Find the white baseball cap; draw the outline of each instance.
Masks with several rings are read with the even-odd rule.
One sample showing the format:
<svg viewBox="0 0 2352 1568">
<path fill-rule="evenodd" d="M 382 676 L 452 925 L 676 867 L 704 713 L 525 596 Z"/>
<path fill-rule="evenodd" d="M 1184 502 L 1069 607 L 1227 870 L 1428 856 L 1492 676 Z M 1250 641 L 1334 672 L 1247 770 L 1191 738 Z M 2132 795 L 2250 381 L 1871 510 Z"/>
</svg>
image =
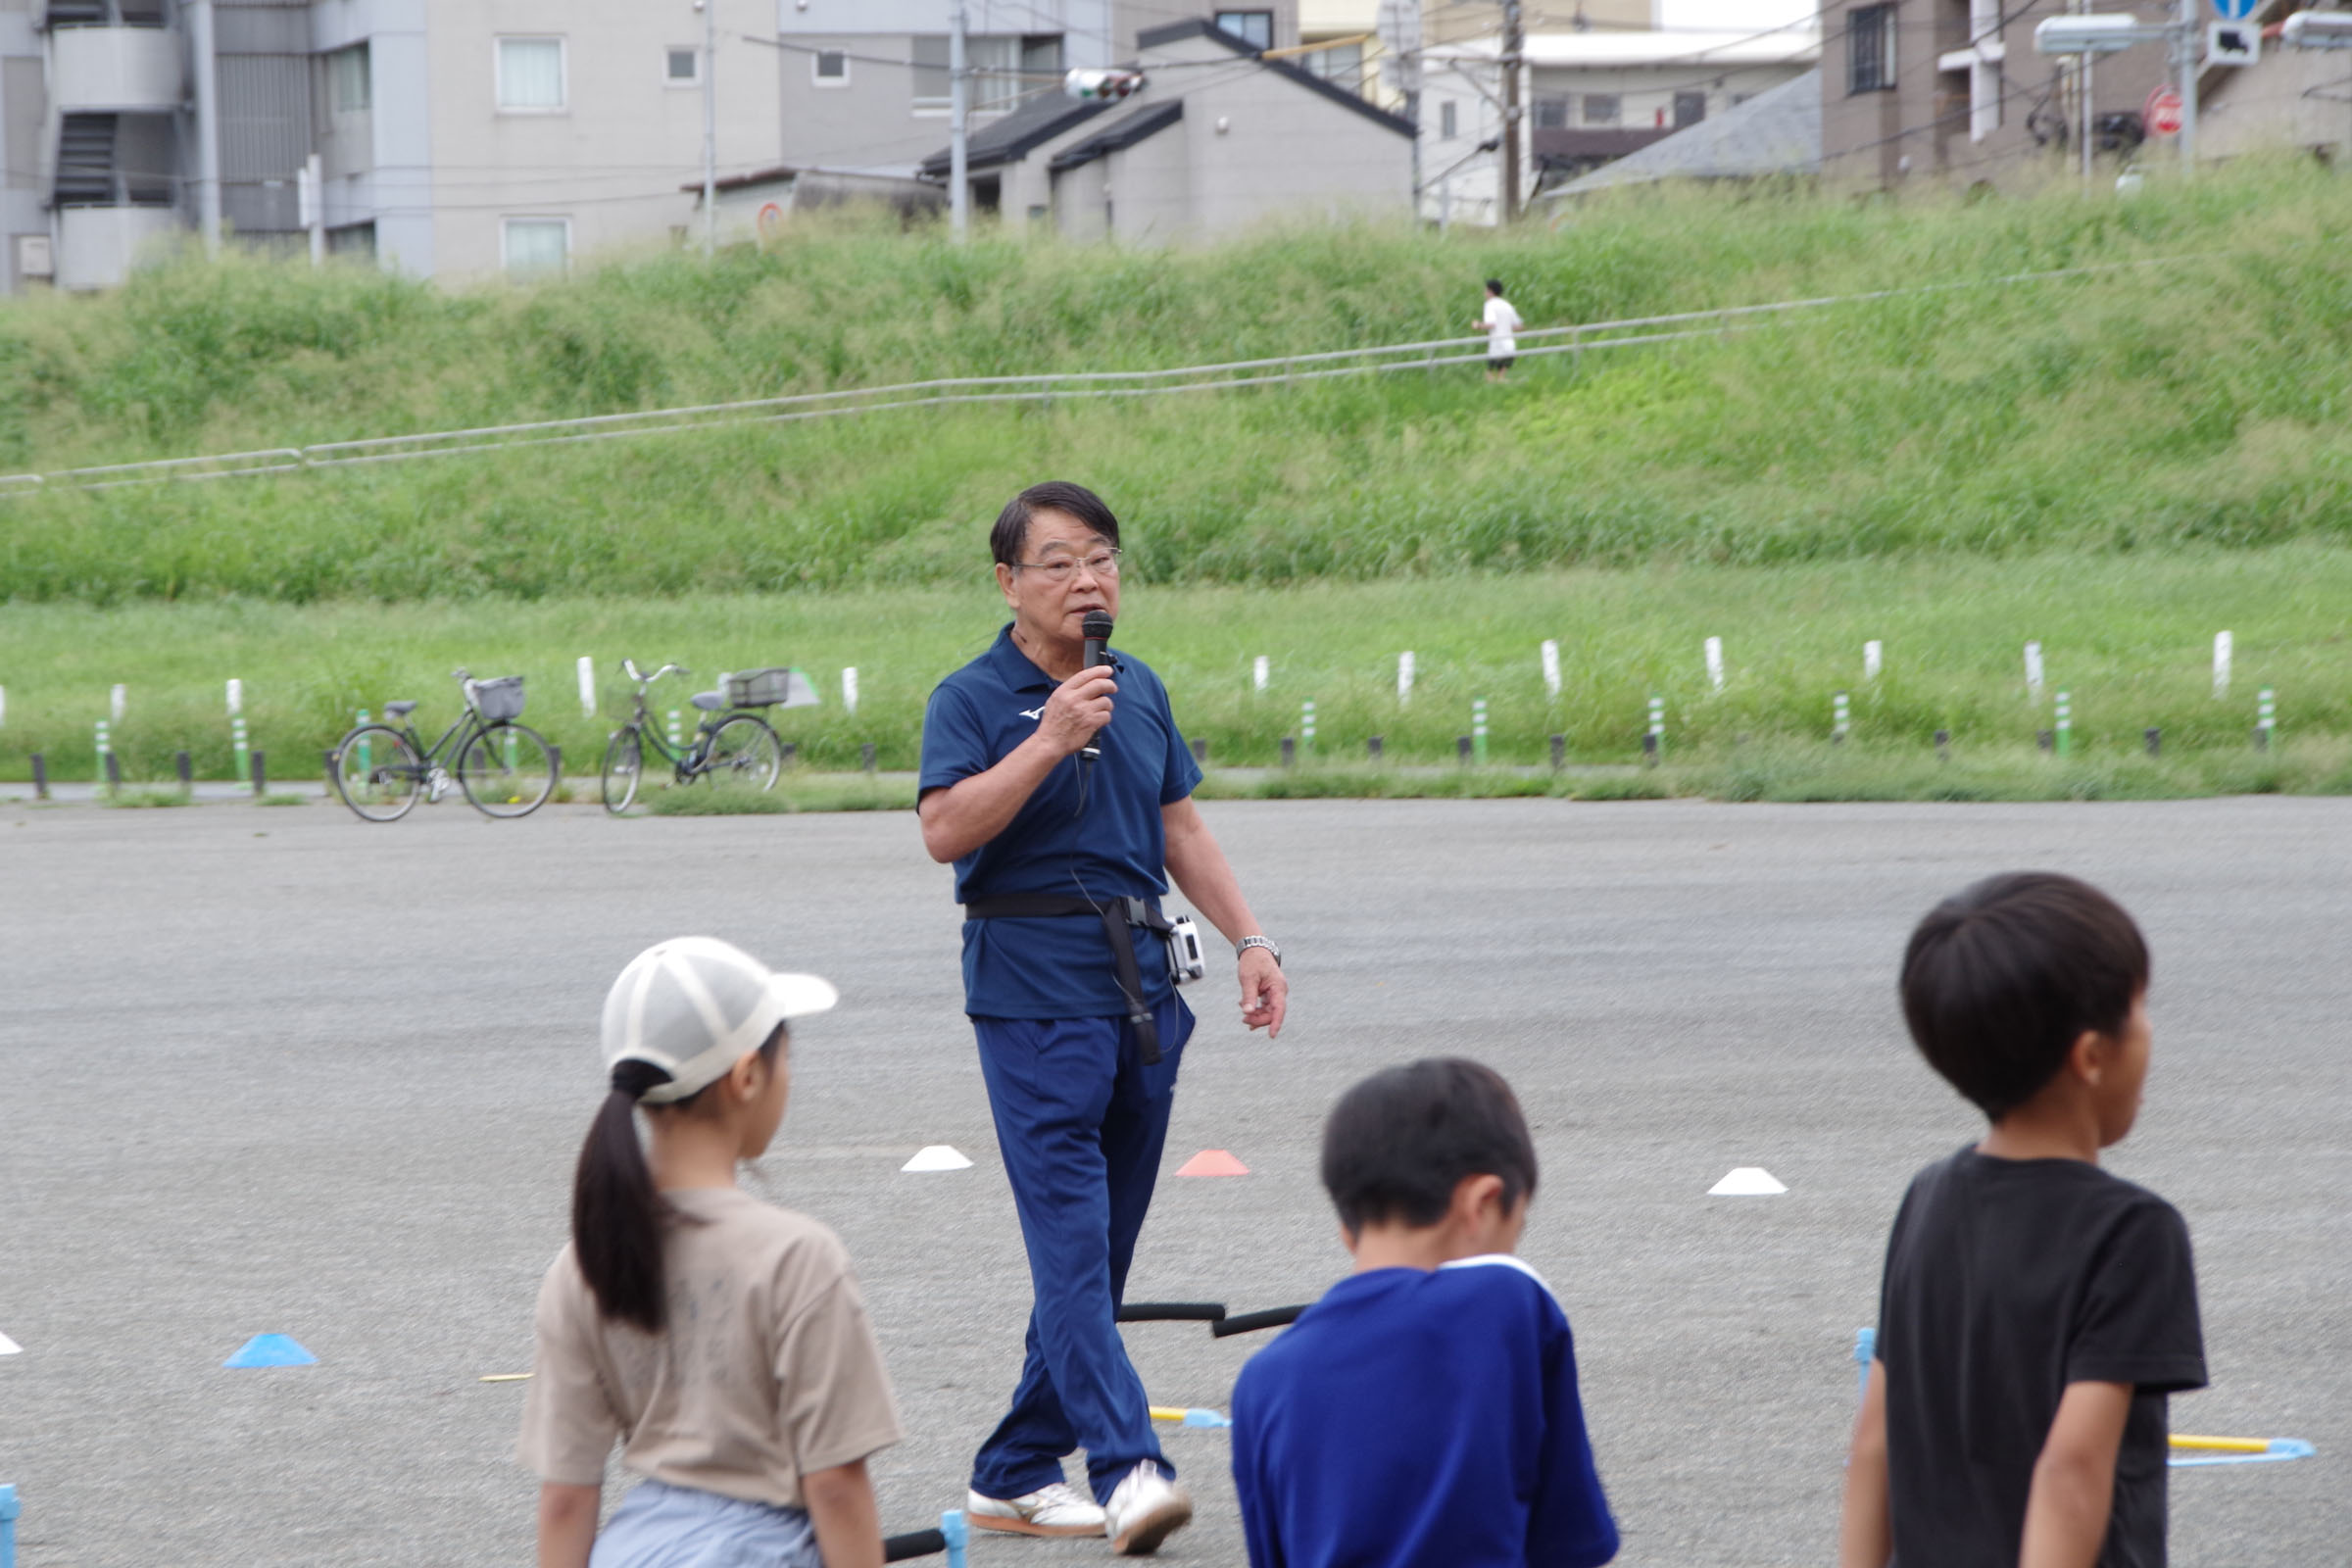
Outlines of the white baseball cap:
<svg viewBox="0 0 2352 1568">
<path fill-rule="evenodd" d="M 644 1061 L 670 1073 L 670 1079 L 639 1097 L 645 1103 L 669 1103 L 688 1098 L 725 1074 L 743 1056 L 759 1048 L 782 1020 L 827 1011 L 839 1001 L 837 989 L 822 978 L 807 974 L 777 973 L 731 944 L 710 937 L 682 937 L 662 942 L 638 955 L 615 981 L 607 996 L 602 1018 L 602 1054 L 608 1071 L 624 1060 Z"/>
</svg>

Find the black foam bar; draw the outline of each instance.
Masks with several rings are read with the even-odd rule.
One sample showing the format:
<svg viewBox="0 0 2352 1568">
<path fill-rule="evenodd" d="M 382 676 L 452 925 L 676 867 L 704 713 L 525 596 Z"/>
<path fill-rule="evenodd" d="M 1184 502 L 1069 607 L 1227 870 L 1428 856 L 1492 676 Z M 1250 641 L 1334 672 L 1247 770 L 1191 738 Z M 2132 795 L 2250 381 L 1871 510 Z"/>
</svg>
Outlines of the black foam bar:
<svg viewBox="0 0 2352 1568">
<path fill-rule="evenodd" d="M 1212 1335 L 1219 1338 L 1290 1325 L 1312 1303 L 1303 1303 L 1224 1318 L 1212 1324 Z"/>
<path fill-rule="evenodd" d="M 1117 1322 L 1200 1321 L 1216 1324 L 1226 1320 L 1228 1310 L 1223 1303 L 1203 1302 L 1126 1302 L 1119 1307 L 1116 1316 Z"/>
<path fill-rule="evenodd" d="M 883 1544 L 885 1563 L 896 1562 L 945 1552 L 947 1548 L 946 1539 L 939 1529 L 933 1528 L 886 1538 Z"/>
</svg>

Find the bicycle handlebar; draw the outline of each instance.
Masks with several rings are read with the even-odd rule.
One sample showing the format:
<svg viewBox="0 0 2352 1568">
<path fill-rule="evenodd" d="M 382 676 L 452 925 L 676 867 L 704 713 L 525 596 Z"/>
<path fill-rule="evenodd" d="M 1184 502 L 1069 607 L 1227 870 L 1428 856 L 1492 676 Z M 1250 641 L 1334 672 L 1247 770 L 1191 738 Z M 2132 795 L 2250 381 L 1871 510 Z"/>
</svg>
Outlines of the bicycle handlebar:
<svg viewBox="0 0 2352 1568">
<path fill-rule="evenodd" d="M 648 687 L 672 672 L 684 676 L 691 676 L 692 671 L 684 666 L 666 662 L 650 675 L 641 672 L 632 660 L 623 660 L 623 668 L 625 673 L 642 687 Z"/>
</svg>

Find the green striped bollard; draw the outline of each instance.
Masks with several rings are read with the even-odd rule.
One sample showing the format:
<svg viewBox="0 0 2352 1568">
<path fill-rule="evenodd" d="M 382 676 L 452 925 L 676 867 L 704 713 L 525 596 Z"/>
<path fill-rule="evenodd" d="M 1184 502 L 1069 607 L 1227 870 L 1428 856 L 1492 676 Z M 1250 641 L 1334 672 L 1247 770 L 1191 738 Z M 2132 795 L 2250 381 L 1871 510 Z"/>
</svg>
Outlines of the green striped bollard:
<svg viewBox="0 0 2352 1568">
<path fill-rule="evenodd" d="M 1488 761 L 1488 705 L 1486 699 L 1480 698 L 1473 701 L 1472 729 L 1472 760 L 1476 764 L 1483 765 Z"/>
<path fill-rule="evenodd" d="M 111 742 L 111 728 L 109 720 L 101 719 L 95 723 L 95 750 L 97 769 L 96 776 L 97 782 L 103 785 L 108 781 L 107 761 L 112 751 Z"/>
<path fill-rule="evenodd" d="M 371 776 L 371 742 L 364 733 L 359 740 L 359 763 L 362 777 Z M 357 724 L 364 729 L 370 721 L 370 710 L 363 709 L 358 710 Z M 239 757 L 239 778 L 250 776 L 244 756 Z"/>
<path fill-rule="evenodd" d="M 674 709 L 667 711 L 667 737 L 669 746 L 672 751 L 683 751 L 682 730 L 682 715 L 680 710 Z"/>
<path fill-rule="evenodd" d="M 1314 748 L 1316 729 L 1316 704 L 1311 698 L 1302 702 L 1300 736 L 1302 748 L 1311 753 Z"/>
<path fill-rule="evenodd" d="M 1849 694 L 1839 690 L 1834 696 L 1834 711 L 1833 744 L 1842 745 L 1847 737 L 1850 725 Z"/>
<path fill-rule="evenodd" d="M 2056 694 L 2055 707 L 2055 749 L 2058 756 L 2065 757 L 2071 754 L 2071 693 L 2062 689 Z"/>
<path fill-rule="evenodd" d="M 2274 688 L 2261 688 L 2258 697 L 2258 723 L 2255 736 L 2257 750 L 2269 750 L 2273 742 L 2276 722 L 2276 710 Z"/>
<path fill-rule="evenodd" d="M 232 717 L 232 748 L 235 777 L 241 779 L 248 776 L 249 738 L 246 719 L 240 714 Z"/>
<path fill-rule="evenodd" d="M 1648 703 L 1648 727 L 1644 737 L 1644 751 L 1648 761 L 1655 762 L 1661 759 L 1663 745 L 1665 705 L 1662 697 L 1652 696 Z"/>
</svg>

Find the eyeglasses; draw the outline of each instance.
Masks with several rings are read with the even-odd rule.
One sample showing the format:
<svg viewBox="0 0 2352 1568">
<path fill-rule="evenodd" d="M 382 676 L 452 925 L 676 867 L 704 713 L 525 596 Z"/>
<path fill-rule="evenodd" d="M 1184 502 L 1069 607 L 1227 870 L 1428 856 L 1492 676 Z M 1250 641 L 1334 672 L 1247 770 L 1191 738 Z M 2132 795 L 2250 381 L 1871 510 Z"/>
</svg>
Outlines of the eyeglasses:
<svg viewBox="0 0 2352 1568">
<path fill-rule="evenodd" d="M 1083 559 L 1067 557 L 1039 562 L 1012 564 L 1014 570 L 1027 569 L 1039 570 L 1052 584 L 1058 585 L 1071 581 L 1080 564 L 1098 578 L 1115 578 L 1119 572 L 1120 548 L 1113 547 L 1091 554 Z"/>
</svg>

